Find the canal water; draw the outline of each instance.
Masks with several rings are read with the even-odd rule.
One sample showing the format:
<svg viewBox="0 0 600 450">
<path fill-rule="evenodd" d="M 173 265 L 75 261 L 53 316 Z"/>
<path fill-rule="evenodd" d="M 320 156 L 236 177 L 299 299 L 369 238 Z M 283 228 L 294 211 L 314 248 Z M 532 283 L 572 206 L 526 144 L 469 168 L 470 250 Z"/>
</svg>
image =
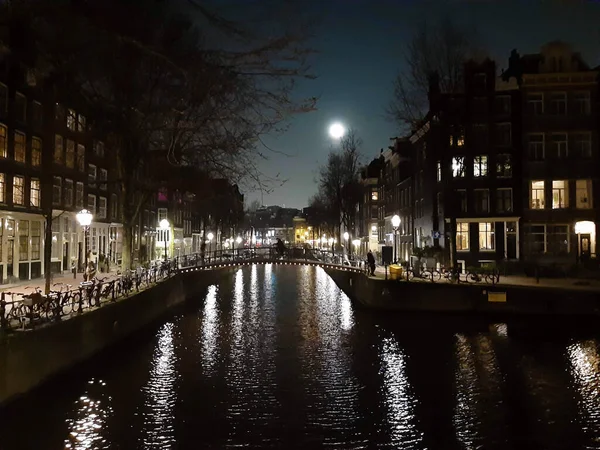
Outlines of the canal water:
<svg viewBox="0 0 600 450">
<path fill-rule="evenodd" d="M 478 449 L 555 449 L 600 448 L 600 363 L 598 339 L 554 325 L 549 327 L 486 322 L 450 317 L 394 315 L 355 310 L 348 299 L 321 268 L 267 265 L 238 268 L 229 280 L 208 288 L 206 296 L 146 334 L 142 334 L 3 411 L 0 426 L 0 449 L 223 449 L 227 448 L 272 449 Z"/>
</svg>

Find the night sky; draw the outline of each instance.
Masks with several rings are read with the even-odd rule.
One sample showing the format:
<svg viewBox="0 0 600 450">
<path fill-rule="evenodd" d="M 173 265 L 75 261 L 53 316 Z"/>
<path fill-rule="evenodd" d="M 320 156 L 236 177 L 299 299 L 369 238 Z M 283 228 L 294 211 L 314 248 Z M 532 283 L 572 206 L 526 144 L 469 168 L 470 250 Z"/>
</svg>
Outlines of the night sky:
<svg viewBox="0 0 600 450">
<path fill-rule="evenodd" d="M 295 117 L 291 127 L 285 134 L 265 140 L 269 146 L 292 156 L 273 154 L 261 166 L 264 173 L 288 180 L 282 185 L 276 184 L 273 194 L 263 194 L 264 205 L 282 205 L 299 208 L 307 206 L 308 198 L 317 191 L 316 177 L 319 165 L 325 161 L 332 143 L 327 133 L 328 126 L 336 120 L 356 129 L 363 142 L 362 153 L 366 163 L 390 144 L 390 138 L 399 135 L 399 128 L 385 118 L 385 108 L 393 91 L 392 83 L 395 75 L 402 67 L 401 58 L 404 46 L 421 20 L 449 16 L 456 22 L 476 27 L 483 40 L 482 45 L 498 63 L 498 70 L 506 66 L 509 53 L 514 47 L 521 53 L 536 53 L 545 42 L 559 39 L 573 44 L 591 66 L 600 65 L 600 1 L 486 1 L 330 0 L 297 0 L 302 2 L 307 10 L 321 18 L 312 47 L 320 52 L 313 58 L 312 67 L 318 79 L 301 82 L 296 95 L 303 97 L 319 96 L 318 111 Z M 247 202 L 261 198 L 260 192 L 246 192 Z"/>
</svg>

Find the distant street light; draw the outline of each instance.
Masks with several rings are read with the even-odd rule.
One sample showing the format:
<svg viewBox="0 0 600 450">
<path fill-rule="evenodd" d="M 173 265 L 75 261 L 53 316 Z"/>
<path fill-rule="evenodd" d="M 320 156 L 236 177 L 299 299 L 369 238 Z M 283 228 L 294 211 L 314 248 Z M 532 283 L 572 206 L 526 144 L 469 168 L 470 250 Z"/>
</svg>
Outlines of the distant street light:
<svg viewBox="0 0 600 450">
<path fill-rule="evenodd" d="M 400 217 L 398 215 L 394 215 L 391 220 L 392 225 L 394 232 L 394 264 L 397 264 L 397 234 L 401 221 Z"/>
<path fill-rule="evenodd" d="M 169 230 L 170 226 L 170 225 L 169 221 L 165 218 L 159 222 L 160 229 L 163 231 L 164 252 L 164 259 L 166 262 L 167 258 L 167 231 Z"/>
<path fill-rule="evenodd" d="M 86 269 L 87 271 L 88 261 L 88 244 L 89 228 L 92 222 L 93 218 L 92 213 L 85 209 L 84 209 L 75 215 L 78 222 L 82 227 L 84 231 L 84 249 L 85 255 L 84 278 Z"/>
<path fill-rule="evenodd" d="M 349 237 L 349 233 L 348 232 L 344 232 L 343 236 L 345 241 L 348 241 Z"/>
</svg>

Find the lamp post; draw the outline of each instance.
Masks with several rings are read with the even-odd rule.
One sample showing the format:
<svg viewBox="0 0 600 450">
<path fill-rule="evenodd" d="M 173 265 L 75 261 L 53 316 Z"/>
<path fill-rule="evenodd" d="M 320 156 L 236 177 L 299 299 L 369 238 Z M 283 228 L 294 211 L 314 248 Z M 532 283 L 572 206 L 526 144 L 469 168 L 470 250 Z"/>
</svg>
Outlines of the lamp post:
<svg viewBox="0 0 600 450">
<path fill-rule="evenodd" d="M 349 234 L 347 231 L 343 233 L 344 243 L 344 247 L 346 248 L 346 252 L 348 252 L 350 257 L 351 255 L 351 251 L 348 245 L 349 241 Z"/>
<path fill-rule="evenodd" d="M 238 235 L 235 241 L 238 245 L 238 259 L 239 257 L 239 246 L 242 242 L 242 240 L 241 236 Z M 234 256 L 235 254 L 235 249 L 234 251 Z"/>
<path fill-rule="evenodd" d="M 85 209 L 84 209 L 77 213 L 76 218 L 78 222 L 82 227 L 84 231 L 84 249 L 85 255 L 84 262 L 85 260 L 84 273 L 85 277 L 85 271 L 88 265 L 88 242 L 89 228 L 92 222 L 93 218 L 92 213 Z"/>
<path fill-rule="evenodd" d="M 167 258 L 167 230 L 169 230 L 170 226 L 169 221 L 165 218 L 160 221 L 159 225 L 162 231 L 163 231 L 164 251 L 164 259 L 166 262 Z"/>
<path fill-rule="evenodd" d="M 207 235 L 207 236 L 209 243 L 209 263 L 210 261 L 212 249 L 212 240 L 214 237 L 213 233 L 211 232 L 210 231 Z"/>
<path fill-rule="evenodd" d="M 354 246 L 354 252 L 357 257 L 358 257 L 358 247 L 360 244 L 360 240 L 358 239 L 356 239 L 352 241 L 352 243 Z"/>
<path fill-rule="evenodd" d="M 394 215 L 391 220 L 392 225 L 394 232 L 394 264 L 397 264 L 397 232 L 400 225 L 401 221 L 400 217 L 398 215 Z"/>
</svg>

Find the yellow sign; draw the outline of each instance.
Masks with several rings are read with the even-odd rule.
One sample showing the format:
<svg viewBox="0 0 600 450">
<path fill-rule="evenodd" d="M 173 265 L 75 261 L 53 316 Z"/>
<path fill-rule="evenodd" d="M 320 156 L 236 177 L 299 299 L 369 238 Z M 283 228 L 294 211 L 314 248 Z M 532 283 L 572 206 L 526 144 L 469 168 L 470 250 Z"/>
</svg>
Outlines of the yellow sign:
<svg viewBox="0 0 600 450">
<path fill-rule="evenodd" d="M 505 303 L 506 301 L 506 292 L 488 292 L 488 302 L 501 302 Z"/>
</svg>

